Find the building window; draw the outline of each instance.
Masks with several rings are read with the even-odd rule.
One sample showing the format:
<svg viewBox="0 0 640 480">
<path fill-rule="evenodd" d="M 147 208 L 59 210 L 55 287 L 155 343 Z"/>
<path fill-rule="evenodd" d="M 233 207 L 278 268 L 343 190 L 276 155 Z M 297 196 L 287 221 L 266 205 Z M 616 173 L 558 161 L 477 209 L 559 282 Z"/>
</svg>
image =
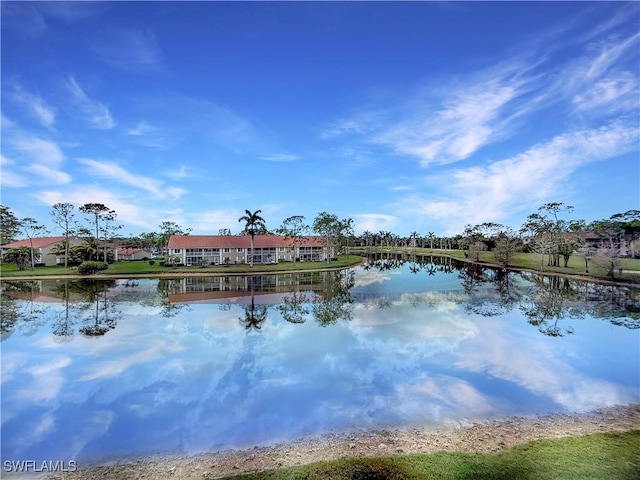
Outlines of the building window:
<svg viewBox="0 0 640 480">
<path fill-rule="evenodd" d="M 239 253 L 243 253 L 244 249 L 242 248 L 238 248 L 235 250 Z"/>
<path fill-rule="evenodd" d="M 230 252 L 231 249 L 229 248 L 224 248 L 224 252 L 226 253 Z"/>
</svg>

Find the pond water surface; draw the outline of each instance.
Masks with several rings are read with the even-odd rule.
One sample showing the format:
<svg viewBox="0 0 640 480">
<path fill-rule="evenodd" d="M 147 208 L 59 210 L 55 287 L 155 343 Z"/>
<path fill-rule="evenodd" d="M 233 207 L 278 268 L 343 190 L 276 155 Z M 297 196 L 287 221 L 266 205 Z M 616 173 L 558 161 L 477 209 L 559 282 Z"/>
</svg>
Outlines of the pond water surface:
<svg viewBox="0 0 640 480">
<path fill-rule="evenodd" d="M 372 260 L 366 265 L 344 271 L 245 277 L 199 277 L 171 280 L 55 280 L 2 283 L 2 440 L 2 460 L 69 461 L 86 462 L 157 453 L 191 453 L 274 443 L 333 431 L 415 425 L 438 426 L 495 417 L 593 410 L 605 406 L 640 402 L 640 294 L 638 290 L 493 270 L 434 257 L 412 262 L 409 256 Z"/>
</svg>

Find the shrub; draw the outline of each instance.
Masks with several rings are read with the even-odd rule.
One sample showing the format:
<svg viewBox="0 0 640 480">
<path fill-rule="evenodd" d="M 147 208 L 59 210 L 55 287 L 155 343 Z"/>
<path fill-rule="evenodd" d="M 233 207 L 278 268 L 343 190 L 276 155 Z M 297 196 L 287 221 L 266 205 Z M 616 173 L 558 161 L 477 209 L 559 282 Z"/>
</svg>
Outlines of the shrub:
<svg viewBox="0 0 640 480">
<path fill-rule="evenodd" d="M 149 265 L 153 265 L 155 264 L 155 260 L 149 260 Z"/>
<path fill-rule="evenodd" d="M 107 263 L 92 261 L 85 261 L 78 266 L 78 273 L 82 275 L 90 275 L 102 270 L 106 270 L 108 267 Z"/>
</svg>

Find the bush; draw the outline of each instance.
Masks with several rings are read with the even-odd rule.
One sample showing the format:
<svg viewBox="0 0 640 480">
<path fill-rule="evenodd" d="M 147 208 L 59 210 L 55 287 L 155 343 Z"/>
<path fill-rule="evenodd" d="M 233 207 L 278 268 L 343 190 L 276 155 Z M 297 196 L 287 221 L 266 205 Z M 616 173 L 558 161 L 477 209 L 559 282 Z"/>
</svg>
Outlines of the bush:
<svg viewBox="0 0 640 480">
<path fill-rule="evenodd" d="M 95 273 L 99 271 L 105 270 L 109 267 L 106 263 L 93 261 L 85 261 L 78 266 L 78 273 L 82 275 L 90 275 Z"/>
<path fill-rule="evenodd" d="M 149 265 L 153 265 L 155 264 L 155 260 L 149 260 Z"/>
</svg>

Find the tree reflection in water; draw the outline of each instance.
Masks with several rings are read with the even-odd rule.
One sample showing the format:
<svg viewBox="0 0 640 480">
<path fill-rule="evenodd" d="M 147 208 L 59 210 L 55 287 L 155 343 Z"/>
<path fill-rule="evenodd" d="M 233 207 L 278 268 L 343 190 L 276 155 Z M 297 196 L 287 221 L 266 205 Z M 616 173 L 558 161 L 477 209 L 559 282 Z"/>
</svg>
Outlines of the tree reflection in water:
<svg viewBox="0 0 640 480">
<path fill-rule="evenodd" d="M 101 336 L 116 327 L 118 320 L 122 315 L 117 306 L 117 302 L 108 295 L 116 284 L 115 280 L 80 279 L 48 282 L 44 280 L 40 281 L 2 282 L 1 332 L 3 341 L 17 328 L 21 330 L 24 337 L 36 332 L 41 326 L 50 321 L 45 313 L 51 309 L 44 308 L 46 303 L 59 303 L 61 299 L 63 308 L 54 310 L 51 326 L 55 341 L 64 343 L 72 339 L 76 332 L 89 337 Z"/>
<path fill-rule="evenodd" d="M 109 297 L 108 293 L 116 284 L 116 280 L 105 280 L 82 279 L 77 281 L 71 282 L 70 289 L 81 296 L 83 300 L 74 306 L 80 311 L 85 312 L 85 316 L 84 325 L 77 330 L 83 335 L 89 337 L 97 337 L 105 334 L 116 327 L 117 321 L 122 315 L 115 301 Z"/>
<path fill-rule="evenodd" d="M 271 307 L 289 324 L 303 324 L 309 319 L 324 327 L 353 319 L 356 302 L 366 309 L 392 309 L 399 293 L 413 307 L 433 307 L 443 298 L 456 303 L 469 314 L 491 317 L 517 310 L 523 314 L 527 322 L 545 335 L 557 337 L 573 334 L 576 321 L 587 317 L 600 318 L 630 329 L 640 329 L 640 289 L 627 286 L 591 283 L 562 277 L 515 271 L 456 261 L 448 257 L 428 255 L 386 253 L 368 258 L 359 274 L 369 275 L 376 270 L 383 273 L 402 268 L 411 279 L 411 285 L 420 285 L 425 281 L 425 290 L 414 293 L 362 288 L 356 289 L 356 269 L 270 276 L 207 277 L 153 280 L 151 291 L 141 289 L 133 282 L 106 280 L 83 279 L 79 280 L 5 281 L 1 283 L 2 293 L 0 334 L 3 341 L 16 331 L 26 336 L 35 333 L 43 324 L 50 322 L 55 342 L 69 342 L 77 332 L 88 337 L 102 336 L 115 328 L 122 314 L 118 309 L 118 302 L 127 301 L 147 307 L 165 317 L 173 317 L 190 310 L 193 301 L 208 301 L 219 304 L 219 309 L 242 308 L 238 321 L 249 332 L 262 332 Z M 257 302 L 258 295 L 267 300 L 264 294 L 280 295 L 280 299 L 269 304 Z M 63 304 L 62 308 L 45 309 L 45 302 Z M 248 293 L 251 299 L 245 305 L 235 304 L 237 298 L 246 298 Z M 440 285 L 450 285 L 453 290 L 444 293 Z"/>
<path fill-rule="evenodd" d="M 239 319 L 242 326 L 249 332 L 253 330 L 260 331 L 263 324 L 267 318 L 268 305 L 255 305 L 255 287 L 256 283 L 259 283 L 259 277 L 247 277 L 248 283 L 250 286 L 251 299 L 249 305 L 242 305 L 245 314 L 244 318 Z"/>
<path fill-rule="evenodd" d="M 56 316 L 52 329 L 55 341 L 58 343 L 65 343 L 70 341 L 74 338 L 75 330 L 75 317 L 71 315 L 72 308 L 70 282 L 65 281 L 57 284 L 56 285 L 53 290 L 55 292 L 56 296 L 62 299 L 64 303 L 64 308 L 62 312 Z"/>
<path fill-rule="evenodd" d="M 41 289 L 41 281 L 31 280 L 26 281 L 2 282 L 1 293 L 2 291 L 2 300 L 0 303 L 0 339 L 4 340 L 9 337 L 18 325 L 25 337 L 36 332 L 44 322 L 41 317 L 44 310 L 43 306 L 38 302 L 38 296 Z"/>
<path fill-rule="evenodd" d="M 633 329 L 640 329 L 640 290 L 625 286 L 593 283 L 559 276 L 551 276 L 527 272 L 513 271 L 453 260 L 449 257 L 423 256 L 400 254 L 394 257 L 387 254 L 368 257 L 365 269 L 385 272 L 402 267 L 408 259 L 411 263 L 410 272 L 416 274 L 421 270 L 431 277 L 437 272 L 448 274 L 456 271 L 466 296 L 457 300 L 467 312 L 489 317 L 501 315 L 518 308 L 525 316 L 529 324 L 538 328 L 541 333 L 555 338 L 574 333 L 574 326 L 561 324 L 571 319 L 579 320 L 588 316 L 607 319 L 611 323 Z M 415 294 L 408 299 L 413 306 L 430 302 Z"/>
<path fill-rule="evenodd" d="M 324 327 L 337 323 L 340 319 L 350 321 L 353 317 L 353 309 L 354 299 L 350 291 L 355 286 L 355 272 L 352 270 L 342 270 L 337 272 L 327 272 L 325 287 L 323 295 L 316 294 L 313 301 L 312 309 L 313 315 L 317 323 Z"/>
<path fill-rule="evenodd" d="M 288 322 L 296 324 L 304 323 L 310 311 L 306 305 L 309 301 L 307 295 L 298 291 L 294 291 L 291 295 L 286 295 L 283 299 L 283 303 L 276 307 L 284 319 Z"/>
</svg>

